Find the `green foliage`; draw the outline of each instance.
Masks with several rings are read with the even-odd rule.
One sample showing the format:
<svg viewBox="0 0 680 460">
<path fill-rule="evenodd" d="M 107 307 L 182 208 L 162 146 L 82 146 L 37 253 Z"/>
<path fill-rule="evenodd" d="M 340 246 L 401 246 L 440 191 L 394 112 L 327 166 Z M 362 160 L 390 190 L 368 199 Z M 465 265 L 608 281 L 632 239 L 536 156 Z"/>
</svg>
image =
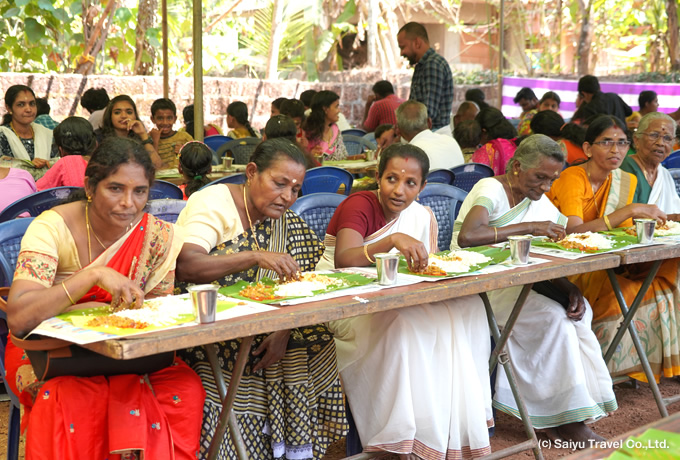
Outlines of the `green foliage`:
<svg viewBox="0 0 680 460">
<path fill-rule="evenodd" d="M 461 85 L 471 85 L 490 84 L 494 84 L 498 82 L 498 73 L 493 70 L 478 70 L 480 71 L 463 72 L 459 71 L 453 73 L 454 84 Z"/>
</svg>

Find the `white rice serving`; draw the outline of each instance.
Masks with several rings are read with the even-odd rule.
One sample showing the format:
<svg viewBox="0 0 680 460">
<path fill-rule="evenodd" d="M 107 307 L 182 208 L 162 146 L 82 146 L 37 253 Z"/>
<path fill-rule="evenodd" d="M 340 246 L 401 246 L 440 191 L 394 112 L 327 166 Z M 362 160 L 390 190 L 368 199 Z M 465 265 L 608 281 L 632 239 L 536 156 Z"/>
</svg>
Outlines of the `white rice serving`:
<svg viewBox="0 0 680 460">
<path fill-rule="evenodd" d="M 595 247 L 599 249 L 612 249 L 611 240 L 607 236 L 597 233 L 593 233 L 588 231 L 583 233 L 574 233 L 569 235 L 560 242 L 569 242 L 578 243 L 590 247 Z"/>
<path fill-rule="evenodd" d="M 448 273 L 460 273 L 469 272 L 472 266 L 481 264 L 490 261 L 490 258 L 482 254 L 473 251 L 457 250 L 453 250 L 447 255 L 430 255 L 430 264 L 438 267 Z"/>
</svg>

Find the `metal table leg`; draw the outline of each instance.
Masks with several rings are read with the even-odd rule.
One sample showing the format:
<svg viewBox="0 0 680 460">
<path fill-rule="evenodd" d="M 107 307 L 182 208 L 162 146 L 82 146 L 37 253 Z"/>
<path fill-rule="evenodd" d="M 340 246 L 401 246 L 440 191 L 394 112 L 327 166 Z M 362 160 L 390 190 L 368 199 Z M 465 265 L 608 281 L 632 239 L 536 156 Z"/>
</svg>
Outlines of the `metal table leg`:
<svg viewBox="0 0 680 460">
<path fill-rule="evenodd" d="M 215 430 L 210 446 L 207 459 L 212 460 L 218 459 L 219 450 L 228 424 L 232 440 L 236 448 L 237 453 L 239 460 L 248 460 L 248 456 L 246 446 L 241 434 L 239 425 L 233 410 L 233 405 L 243 372 L 247 362 L 254 336 L 242 338 L 237 359 L 232 374 L 231 380 L 228 389 L 226 385 L 215 349 L 212 345 L 206 345 L 205 348 L 215 379 L 216 384 L 223 405 L 219 422 Z"/>
<path fill-rule="evenodd" d="M 496 344 L 490 358 L 490 373 L 499 362 L 504 368 L 526 433 L 529 440 L 523 443 L 496 452 L 484 458 L 503 458 L 522 451 L 532 449 L 536 460 L 542 460 L 543 456 L 532 424 L 522 397 L 518 389 L 514 370 L 508 354 L 503 351 L 513 327 L 519 315 L 528 296 L 533 284 L 523 285 L 522 290 L 508 319 L 502 335 L 500 334 L 495 317 L 486 293 L 480 294 L 486 309 L 489 326 Z"/>
<path fill-rule="evenodd" d="M 604 356 L 605 364 L 611 359 L 626 330 L 630 333 L 634 345 L 639 357 L 644 372 L 646 376 L 651 390 L 654 396 L 657 406 L 662 417 L 668 417 L 668 413 L 646 355 L 646 351 L 642 345 L 632 320 L 659 269 L 662 261 L 657 259 L 653 264 L 651 269 L 636 296 L 629 310 L 620 288 L 616 275 L 612 269 L 607 269 L 607 273 L 615 294 L 624 318 L 618 330 Z"/>
</svg>

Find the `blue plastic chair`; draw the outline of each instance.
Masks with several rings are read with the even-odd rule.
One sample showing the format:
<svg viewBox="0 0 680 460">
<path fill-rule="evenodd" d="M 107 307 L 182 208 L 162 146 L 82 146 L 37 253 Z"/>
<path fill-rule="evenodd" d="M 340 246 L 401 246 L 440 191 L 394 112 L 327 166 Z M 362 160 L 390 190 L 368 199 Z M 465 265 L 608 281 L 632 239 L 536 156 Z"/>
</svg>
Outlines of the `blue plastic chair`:
<svg viewBox="0 0 680 460">
<path fill-rule="evenodd" d="M 365 130 L 358 128 L 349 128 L 351 129 L 344 130 L 340 133 L 344 136 L 345 135 L 352 135 L 362 137 L 367 134 Z"/>
<path fill-rule="evenodd" d="M 205 185 L 198 190 L 201 190 L 212 185 L 221 184 L 242 184 L 246 183 L 247 178 L 244 172 L 232 175 L 223 177 L 213 181 Z"/>
<path fill-rule="evenodd" d="M 66 200 L 73 191 L 80 190 L 80 187 L 73 187 L 65 186 L 63 187 L 57 187 L 40 191 L 19 199 L 5 208 L 0 214 L 0 223 L 11 220 L 26 212 L 30 214 L 34 218 L 44 211 L 50 209 Z"/>
<path fill-rule="evenodd" d="M 677 150 L 673 152 L 660 164 L 662 165 L 668 169 L 676 169 L 680 168 L 680 150 Z"/>
<path fill-rule="evenodd" d="M 11 285 L 22 238 L 29 224 L 33 221 L 33 217 L 12 220 L 0 224 L 0 287 L 4 291 Z M 5 354 L 6 340 L 8 333 L 4 299 L 0 298 L 0 373 L 7 393 L 10 398 L 6 458 L 10 460 L 18 459 L 20 436 L 20 404 L 18 398 L 6 383 L 5 364 Z M 2 296 L 7 294 L 3 291 Z"/>
<path fill-rule="evenodd" d="M 307 170 L 302 186 L 301 190 L 302 196 L 317 193 L 335 193 L 339 190 L 340 186 L 344 184 L 345 189 L 344 194 L 349 196 L 353 181 L 353 175 L 344 169 L 332 166 L 321 166 Z"/>
<path fill-rule="evenodd" d="M 171 223 L 175 223 L 180 213 L 185 207 L 187 202 L 181 199 L 160 199 L 156 200 L 148 200 L 145 211 L 160 219 Z"/>
<path fill-rule="evenodd" d="M 336 193 L 313 193 L 313 194 L 302 196 L 292 205 L 290 209 L 300 216 L 312 229 L 318 238 L 323 241 L 325 237 L 327 227 L 336 209 L 339 205 L 346 197 Z"/>
<path fill-rule="evenodd" d="M 441 183 L 451 185 L 454 183 L 455 175 L 451 170 L 447 169 L 434 169 L 429 172 L 427 178 L 427 183 Z"/>
<path fill-rule="evenodd" d="M 676 191 L 680 197 L 680 169 L 669 169 L 669 171 L 675 183 Z"/>
<path fill-rule="evenodd" d="M 493 169 L 487 165 L 476 163 L 468 163 L 450 169 L 454 173 L 455 177 L 454 181 L 452 185 L 469 192 L 480 179 L 488 177 L 493 177 L 494 175 Z"/>
<path fill-rule="evenodd" d="M 421 192 L 417 201 L 424 206 L 429 206 L 432 210 L 437 220 L 439 232 L 438 239 L 438 244 L 439 250 L 445 250 L 449 249 L 452 237 L 454 223 L 463 201 L 467 195 L 467 192 L 455 186 L 444 184 L 429 184 L 429 182 Z"/>
<path fill-rule="evenodd" d="M 233 164 L 247 164 L 249 161 L 251 156 L 258 144 L 262 142 L 261 138 L 253 137 L 234 139 L 222 145 L 217 151 L 217 156 L 221 158 L 230 152 L 232 157 L 234 158 Z"/>
<path fill-rule="evenodd" d="M 170 182 L 165 181 L 161 180 L 155 180 L 149 191 L 149 200 L 168 199 L 176 199 L 183 200 L 183 195 L 182 190 L 176 185 Z"/>
<path fill-rule="evenodd" d="M 211 135 L 213 136 L 208 136 L 204 138 L 204 143 L 214 151 L 217 151 L 225 143 L 234 139 L 230 137 L 222 135 Z"/>
<path fill-rule="evenodd" d="M 354 135 L 348 134 L 342 134 L 342 138 L 348 154 L 348 156 L 352 156 L 361 154 L 366 150 L 370 150 L 374 149 L 373 145 L 368 141 L 362 137 Z"/>
<path fill-rule="evenodd" d="M 375 132 L 370 132 L 372 133 L 368 133 L 363 136 L 363 139 L 371 144 L 372 148 L 373 149 L 377 149 L 377 142 L 375 138 Z"/>
</svg>

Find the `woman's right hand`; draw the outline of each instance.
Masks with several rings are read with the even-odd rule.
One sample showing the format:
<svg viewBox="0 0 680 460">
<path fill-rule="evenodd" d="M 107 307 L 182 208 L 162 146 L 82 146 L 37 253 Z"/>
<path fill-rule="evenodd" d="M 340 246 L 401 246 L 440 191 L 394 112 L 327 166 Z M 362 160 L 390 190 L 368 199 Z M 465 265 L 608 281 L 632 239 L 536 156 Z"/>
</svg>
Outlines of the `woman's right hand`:
<svg viewBox="0 0 680 460">
<path fill-rule="evenodd" d="M 428 265 L 428 260 L 429 254 L 422 242 L 403 233 L 396 233 L 392 235 L 392 242 L 394 247 L 403 255 L 407 262 L 410 271 L 416 272 L 420 272 L 426 269 Z"/>
<path fill-rule="evenodd" d="M 280 253 L 265 251 L 255 251 L 256 261 L 257 265 L 261 268 L 275 271 L 279 276 L 282 281 L 287 281 L 299 279 L 300 268 L 298 264 L 290 254 L 286 253 Z"/>
<path fill-rule="evenodd" d="M 654 204 L 635 203 L 625 206 L 627 207 L 631 207 L 631 213 L 633 218 L 644 218 L 655 219 L 658 223 L 663 224 L 668 220 L 667 215 L 662 211 Z"/>
<path fill-rule="evenodd" d="M 564 226 L 554 223 L 550 221 L 545 221 L 541 222 L 532 222 L 532 235 L 537 236 L 545 236 L 551 239 L 551 240 L 558 241 L 566 237 L 566 231 Z"/>
<path fill-rule="evenodd" d="M 112 295 L 111 307 L 115 311 L 130 307 L 135 308 L 141 308 L 144 300 L 144 293 L 134 281 L 124 276 L 118 272 L 108 267 L 98 267 L 97 280 L 97 285 L 108 292 Z"/>
<path fill-rule="evenodd" d="M 32 161 L 33 165 L 37 168 L 40 169 L 48 166 L 49 164 L 48 160 L 43 159 L 39 158 L 34 158 Z"/>
</svg>

